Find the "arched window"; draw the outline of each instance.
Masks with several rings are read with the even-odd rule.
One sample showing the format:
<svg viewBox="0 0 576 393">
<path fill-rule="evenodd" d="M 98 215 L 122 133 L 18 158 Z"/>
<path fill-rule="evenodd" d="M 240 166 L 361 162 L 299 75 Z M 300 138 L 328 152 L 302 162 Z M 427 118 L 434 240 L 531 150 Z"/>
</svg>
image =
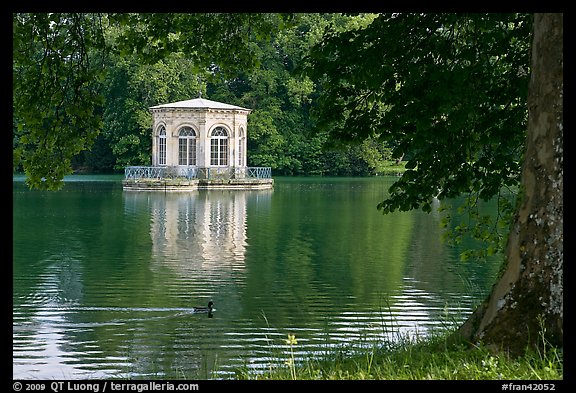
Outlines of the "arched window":
<svg viewBox="0 0 576 393">
<path fill-rule="evenodd" d="M 190 127 L 183 127 L 179 133 L 179 165 L 189 166 L 192 165 L 192 166 L 196 165 L 196 134 L 194 130 Z"/>
<path fill-rule="evenodd" d="M 243 166 L 244 164 L 244 156 L 245 142 L 244 131 L 242 127 L 239 130 L 238 152 L 238 166 Z"/>
<path fill-rule="evenodd" d="M 216 166 L 228 166 L 228 134 L 226 130 L 222 127 L 216 127 L 211 134 L 211 157 L 210 161 L 211 165 Z"/>
<path fill-rule="evenodd" d="M 158 149 L 158 165 L 166 165 L 166 131 L 164 126 L 161 126 L 159 130 Z"/>
</svg>

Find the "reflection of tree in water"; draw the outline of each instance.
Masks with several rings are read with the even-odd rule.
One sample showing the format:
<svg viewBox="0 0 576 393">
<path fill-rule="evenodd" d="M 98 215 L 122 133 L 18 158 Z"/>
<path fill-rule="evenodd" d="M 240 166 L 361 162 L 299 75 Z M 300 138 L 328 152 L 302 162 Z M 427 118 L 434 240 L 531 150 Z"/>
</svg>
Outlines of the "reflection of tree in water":
<svg viewBox="0 0 576 393">
<path fill-rule="evenodd" d="M 434 318 L 442 317 L 439 313 L 444 311 L 439 303 L 444 302 L 452 308 L 462 307 L 462 314 L 454 316 L 460 318 L 470 313 L 474 305 L 483 299 L 493 282 L 498 266 L 495 257 L 485 262 L 470 261 L 466 262 L 460 261 L 460 252 L 467 247 L 474 247 L 474 243 L 466 242 L 458 247 L 450 246 L 442 241 L 442 229 L 440 225 L 441 215 L 434 207 L 431 213 L 426 213 L 419 211 L 412 212 L 415 222 L 405 273 L 406 277 L 413 279 L 415 287 L 432 295 L 435 300 L 429 304 L 432 313 L 436 314 Z M 451 210 L 457 210 L 453 206 Z"/>
<path fill-rule="evenodd" d="M 249 229 L 250 247 L 247 263 L 256 265 L 247 267 L 248 273 L 244 299 L 251 299 L 246 310 L 265 310 L 268 321 L 273 321 L 279 325 L 296 323 L 300 326 L 323 326 L 327 320 L 352 307 L 358 310 L 373 310 L 381 304 L 382 295 L 394 290 L 401 285 L 405 251 L 411 228 L 411 216 L 397 215 L 383 217 L 375 207 L 385 185 L 364 179 L 349 179 L 345 180 L 306 182 L 295 184 L 278 183 L 269 216 L 251 217 Z M 275 299 L 272 305 L 268 303 L 269 298 Z"/>
</svg>

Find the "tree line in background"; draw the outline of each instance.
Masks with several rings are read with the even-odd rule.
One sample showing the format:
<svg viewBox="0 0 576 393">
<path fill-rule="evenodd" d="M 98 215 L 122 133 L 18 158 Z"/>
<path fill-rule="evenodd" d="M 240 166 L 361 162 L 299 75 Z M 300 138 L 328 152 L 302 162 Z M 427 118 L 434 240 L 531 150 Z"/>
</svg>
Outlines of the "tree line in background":
<svg viewBox="0 0 576 393">
<path fill-rule="evenodd" d="M 446 170 L 429 152 L 439 145 L 454 142 L 462 146 L 451 158 L 453 163 L 474 158 L 475 130 L 493 122 L 485 139 L 496 147 L 504 137 L 511 140 L 491 156 L 487 153 L 476 167 L 466 166 L 456 181 L 479 175 L 493 157 L 504 164 L 515 181 L 526 116 L 525 102 L 528 74 L 529 16 L 525 14 L 438 14 L 303 14 L 14 14 L 13 36 L 14 110 L 14 169 L 25 172 L 32 187 L 59 188 L 62 176 L 74 170 L 85 172 L 122 171 L 126 165 L 150 165 L 152 120 L 148 107 L 200 96 L 252 109 L 248 126 L 248 166 L 271 166 L 275 175 L 372 175 L 381 173 L 388 162 L 412 159 L 408 169 L 433 167 L 437 175 L 410 185 L 418 176 L 405 176 L 404 186 L 427 188 L 420 201 L 424 200 Z M 421 95 L 421 99 L 406 101 L 411 94 Z M 463 130 L 457 139 L 451 130 Z"/>
<path fill-rule="evenodd" d="M 45 58 L 39 70 L 35 64 L 29 72 L 38 71 L 54 76 L 40 84 L 18 69 L 16 79 L 41 86 L 47 83 L 61 83 L 64 91 L 77 82 L 78 91 L 101 96 L 103 100 L 95 101 L 92 108 L 79 108 L 88 101 L 84 96 L 69 101 L 65 96 L 51 99 L 53 106 L 66 105 L 68 109 L 62 108 L 63 113 L 71 113 L 71 103 L 83 100 L 77 109 L 93 116 L 92 123 L 77 124 L 78 129 L 86 128 L 99 129 L 98 133 L 86 137 L 88 149 L 76 149 L 70 158 L 71 167 L 78 172 L 103 172 L 122 171 L 127 165 L 151 165 L 151 151 L 152 117 L 148 110 L 150 106 L 194 98 L 199 96 L 252 109 L 248 126 L 248 166 L 271 166 L 275 175 L 374 175 L 391 156 L 391 150 L 387 145 L 368 138 L 360 145 L 349 145 L 340 149 L 324 149 L 328 138 L 328 132 L 317 132 L 310 108 L 317 93 L 316 81 L 297 71 L 312 46 L 318 44 L 326 29 L 345 30 L 361 28 L 372 20 L 374 15 L 345 16 L 338 14 L 298 14 L 287 17 L 263 14 L 254 16 L 253 25 L 258 25 L 265 35 L 254 31 L 240 31 L 241 38 L 248 41 L 249 53 L 244 53 L 233 40 L 225 47 L 214 49 L 218 43 L 208 42 L 195 48 L 193 53 L 184 49 L 178 40 L 190 40 L 166 31 L 166 46 L 154 45 L 154 38 L 135 43 L 139 34 L 144 37 L 145 29 L 155 29 L 151 34 L 162 35 L 157 26 L 168 29 L 178 24 L 196 25 L 201 31 L 192 31 L 198 36 L 225 34 L 225 28 L 246 29 L 246 21 L 233 19 L 244 15 L 192 15 L 186 20 L 177 20 L 177 15 L 50 15 L 21 15 L 18 30 L 45 29 L 44 41 L 36 45 L 38 62 L 48 49 L 61 52 L 74 28 L 101 29 L 104 42 L 98 42 L 94 31 L 93 47 L 68 49 L 73 57 L 84 51 L 85 61 L 75 65 L 86 75 L 77 74 L 78 81 L 53 79 L 72 77 L 56 76 L 57 70 L 62 72 L 69 64 L 56 64 L 56 58 Z M 239 58 L 230 58 L 228 62 L 237 64 L 236 73 L 226 72 L 209 57 L 217 50 Z M 15 121 L 15 149 L 24 148 L 28 140 L 23 122 Z M 23 46 L 32 41 L 21 34 L 15 47 Z M 54 145 L 68 143 L 70 138 L 55 136 Z M 279 23 L 290 24 L 286 29 L 274 28 Z M 16 117 L 27 110 L 16 109 Z M 62 130 L 64 124 L 52 124 Z M 53 154 L 58 154 L 58 147 L 54 146 Z M 32 97 L 19 97 L 24 101 Z M 100 125 L 96 116 L 102 117 Z"/>
</svg>

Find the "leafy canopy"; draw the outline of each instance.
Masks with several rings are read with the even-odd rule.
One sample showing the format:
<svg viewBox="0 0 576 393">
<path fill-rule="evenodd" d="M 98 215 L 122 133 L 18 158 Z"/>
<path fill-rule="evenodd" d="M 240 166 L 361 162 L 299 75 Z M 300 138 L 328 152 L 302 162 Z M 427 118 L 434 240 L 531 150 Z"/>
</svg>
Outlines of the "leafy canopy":
<svg viewBox="0 0 576 393">
<path fill-rule="evenodd" d="M 485 201 L 498 194 L 503 186 L 510 187 L 518 184 L 527 113 L 526 102 L 528 81 L 530 16 L 518 14 L 380 14 L 368 27 L 347 31 L 330 33 L 312 49 L 304 70 L 314 80 L 320 80 L 320 95 L 313 110 L 320 129 L 329 132 L 334 140 L 342 142 L 361 142 L 370 136 L 394 146 L 393 157 L 408 157 L 405 174 L 392 185 L 390 198 L 377 205 L 384 213 L 421 208 L 430 212 L 433 199 L 451 198 L 467 193 L 474 193 Z"/>
<path fill-rule="evenodd" d="M 98 15 L 68 14 L 45 14 L 14 14 L 13 33 L 13 48 L 14 168 L 22 164 L 27 177 L 27 182 L 31 187 L 52 189 L 62 187 L 62 177 L 71 172 L 71 161 L 74 156 L 92 143 L 102 123 L 98 113 L 104 100 L 97 83 L 103 75 L 102 59 L 90 49 L 104 50 L 101 19 Z"/>
</svg>

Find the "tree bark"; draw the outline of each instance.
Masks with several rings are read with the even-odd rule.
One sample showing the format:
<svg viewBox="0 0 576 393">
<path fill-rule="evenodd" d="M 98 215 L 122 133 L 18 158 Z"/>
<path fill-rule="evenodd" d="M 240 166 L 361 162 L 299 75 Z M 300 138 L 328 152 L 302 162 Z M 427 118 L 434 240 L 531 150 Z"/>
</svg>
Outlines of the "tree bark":
<svg viewBox="0 0 576 393">
<path fill-rule="evenodd" d="M 528 97 L 528 127 L 521 182 L 523 195 L 514 217 L 505 252 L 506 263 L 505 268 L 488 298 L 459 329 L 457 335 L 475 343 L 481 343 L 495 350 L 517 355 L 523 353 L 528 348 L 537 348 L 546 345 L 563 346 L 563 14 L 545 14 L 534 14 L 531 68 L 531 75 Z"/>
</svg>

